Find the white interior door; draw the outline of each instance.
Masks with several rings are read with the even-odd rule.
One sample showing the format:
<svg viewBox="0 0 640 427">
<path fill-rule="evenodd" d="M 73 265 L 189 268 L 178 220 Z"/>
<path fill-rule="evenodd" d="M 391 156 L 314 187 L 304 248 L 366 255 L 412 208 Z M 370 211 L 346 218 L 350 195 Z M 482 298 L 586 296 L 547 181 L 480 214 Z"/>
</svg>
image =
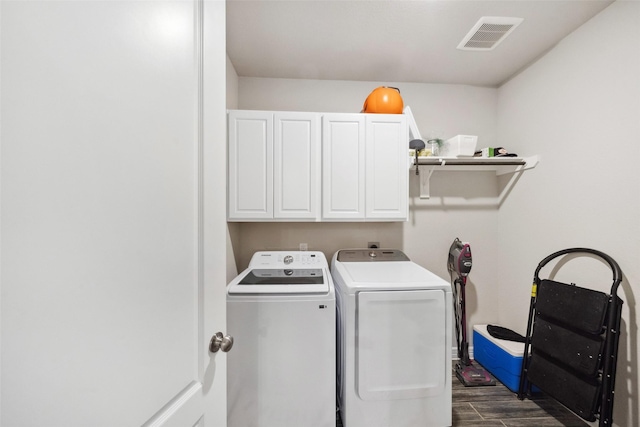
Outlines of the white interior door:
<svg viewBox="0 0 640 427">
<path fill-rule="evenodd" d="M 225 425 L 224 356 L 208 354 L 203 337 L 224 327 L 224 205 L 224 179 L 219 172 L 206 173 L 211 166 L 224 170 L 224 160 L 205 160 L 204 155 L 224 148 L 224 77 L 224 2 L 170 1 L 3 1 L 0 5 L 1 31 L 1 218 L 1 420 L 3 426 L 56 426 Z M 210 421 L 202 414 L 218 410 L 220 418 Z M 201 92 L 204 81 L 223 81 Z M 210 103 L 213 90 L 220 101 Z M 205 112 L 212 124 L 203 125 Z M 208 67 L 218 67 L 207 76 Z"/>
</svg>

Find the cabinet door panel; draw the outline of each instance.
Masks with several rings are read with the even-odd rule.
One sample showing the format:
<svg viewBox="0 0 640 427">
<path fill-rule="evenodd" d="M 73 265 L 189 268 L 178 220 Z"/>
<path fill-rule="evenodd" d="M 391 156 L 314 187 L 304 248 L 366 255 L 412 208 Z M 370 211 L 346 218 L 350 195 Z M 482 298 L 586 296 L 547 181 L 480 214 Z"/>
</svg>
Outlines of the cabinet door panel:
<svg viewBox="0 0 640 427">
<path fill-rule="evenodd" d="M 366 218 L 371 219 L 406 219 L 408 210 L 408 135 L 406 121 L 404 115 L 366 115 L 366 126 L 367 143 L 366 152 Z"/>
<path fill-rule="evenodd" d="M 245 219 L 264 219 L 273 218 L 273 113 L 256 111 L 230 111 L 229 116 L 229 165 L 228 218 L 232 220 Z"/>
<path fill-rule="evenodd" d="M 314 219 L 318 217 L 319 179 L 320 158 L 319 151 L 320 131 L 318 113 L 276 113 L 274 123 L 274 219 Z"/>
<path fill-rule="evenodd" d="M 323 219 L 335 220 L 364 219 L 365 175 L 365 135 L 364 116 L 357 114 L 328 114 L 323 117 L 322 147 L 323 193 L 322 201 Z"/>
</svg>

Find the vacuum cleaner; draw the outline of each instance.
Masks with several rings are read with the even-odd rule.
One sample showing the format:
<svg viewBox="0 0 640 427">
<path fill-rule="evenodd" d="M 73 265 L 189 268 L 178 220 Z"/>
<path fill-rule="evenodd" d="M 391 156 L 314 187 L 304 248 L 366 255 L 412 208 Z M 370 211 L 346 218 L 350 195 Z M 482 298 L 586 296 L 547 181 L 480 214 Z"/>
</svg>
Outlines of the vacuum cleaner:
<svg viewBox="0 0 640 427">
<path fill-rule="evenodd" d="M 457 349 L 458 351 L 458 361 L 455 367 L 455 374 L 460 381 L 465 387 L 478 386 L 492 386 L 496 384 L 495 381 L 487 371 L 480 367 L 474 365 L 469 356 L 468 348 L 465 299 L 465 291 L 466 281 L 472 266 L 472 259 L 470 245 L 456 238 L 453 242 L 449 250 L 447 266 L 451 279 L 454 304 Z"/>
</svg>

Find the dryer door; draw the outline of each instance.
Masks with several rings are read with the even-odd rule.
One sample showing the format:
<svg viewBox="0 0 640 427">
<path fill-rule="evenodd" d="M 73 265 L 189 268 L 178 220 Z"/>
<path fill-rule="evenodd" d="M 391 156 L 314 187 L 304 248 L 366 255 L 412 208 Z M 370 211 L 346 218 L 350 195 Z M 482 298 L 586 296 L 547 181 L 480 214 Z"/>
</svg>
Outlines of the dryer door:
<svg viewBox="0 0 640 427">
<path fill-rule="evenodd" d="M 357 328 L 356 339 L 357 391 L 362 400 L 410 399 L 437 395 L 445 392 L 445 377 L 451 373 L 446 360 L 446 324 L 445 293 L 441 290 L 412 290 L 410 291 L 385 291 L 359 292 L 357 299 Z"/>
</svg>

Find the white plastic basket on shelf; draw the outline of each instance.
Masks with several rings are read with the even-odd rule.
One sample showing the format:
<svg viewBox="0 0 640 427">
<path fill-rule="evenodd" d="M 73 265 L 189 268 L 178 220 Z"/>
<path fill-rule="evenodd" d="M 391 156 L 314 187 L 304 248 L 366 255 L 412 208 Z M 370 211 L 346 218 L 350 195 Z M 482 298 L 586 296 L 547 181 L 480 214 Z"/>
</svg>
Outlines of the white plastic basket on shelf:
<svg viewBox="0 0 640 427">
<path fill-rule="evenodd" d="M 446 154 L 446 157 L 473 157 L 475 153 L 478 137 L 473 135 L 458 135 L 449 139 L 444 142 L 444 150 Z"/>
</svg>

